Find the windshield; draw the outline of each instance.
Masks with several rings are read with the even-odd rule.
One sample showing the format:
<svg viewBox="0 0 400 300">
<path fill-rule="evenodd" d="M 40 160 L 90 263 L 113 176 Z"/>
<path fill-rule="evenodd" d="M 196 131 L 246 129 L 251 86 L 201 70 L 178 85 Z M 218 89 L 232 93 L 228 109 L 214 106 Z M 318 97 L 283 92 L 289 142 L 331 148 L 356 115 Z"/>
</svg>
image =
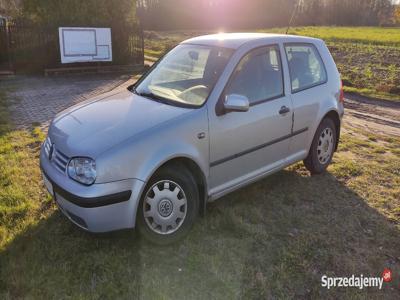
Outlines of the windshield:
<svg viewBox="0 0 400 300">
<path fill-rule="evenodd" d="M 200 106 L 205 102 L 234 50 L 215 47 L 185 44 L 181 44 L 176 47 L 160 60 L 155 67 L 147 76 L 140 81 L 135 89 L 137 94 L 157 100 L 163 100 L 167 102 L 189 106 Z"/>
</svg>

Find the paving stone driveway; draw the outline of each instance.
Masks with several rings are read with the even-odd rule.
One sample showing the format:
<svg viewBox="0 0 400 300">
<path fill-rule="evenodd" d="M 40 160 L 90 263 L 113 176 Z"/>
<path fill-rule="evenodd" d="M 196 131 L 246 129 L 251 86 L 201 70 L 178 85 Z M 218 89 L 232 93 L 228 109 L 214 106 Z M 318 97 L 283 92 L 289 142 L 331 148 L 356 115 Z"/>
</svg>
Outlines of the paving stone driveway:
<svg viewBox="0 0 400 300">
<path fill-rule="evenodd" d="M 17 128 L 28 128 L 34 124 L 40 124 L 41 127 L 45 128 L 57 113 L 75 104 L 94 96 L 111 90 L 122 85 L 126 86 L 134 81 L 129 75 L 104 74 L 86 75 L 74 75 L 51 77 L 19 77 L 9 80 L 9 84 L 12 85 L 12 92 L 8 93 L 9 98 L 13 104 L 10 108 L 13 121 Z"/>
</svg>

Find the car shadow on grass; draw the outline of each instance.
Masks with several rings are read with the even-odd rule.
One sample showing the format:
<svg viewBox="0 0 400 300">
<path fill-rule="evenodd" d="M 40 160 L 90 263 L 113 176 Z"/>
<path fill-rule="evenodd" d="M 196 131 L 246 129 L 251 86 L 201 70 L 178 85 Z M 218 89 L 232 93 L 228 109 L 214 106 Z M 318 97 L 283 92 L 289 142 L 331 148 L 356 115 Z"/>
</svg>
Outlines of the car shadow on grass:
<svg viewBox="0 0 400 300">
<path fill-rule="evenodd" d="M 15 239 L 0 256 L 1 273 L 0 297 L 21 298 L 27 297 L 38 298 L 84 298 L 197 299 L 214 298 L 218 299 L 319 298 L 359 298 L 372 297 L 399 298 L 399 264 L 400 233 L 396 226 L 376 210 L 370 207 L 365 200 L 329 173 L 311 177 L 296 171 L 285 170 L 231 194 L 209 205 L 205 217 L 199 219 L 188 237 L 179 243 L 166 247 L 154 246 L 137 237 L 135 231 L 129 230 L 98 235 L 86 233 L 72 225 L 57 210 L 49 217 L 39 221 Z M 394 274 L 393 282 L 384 284 L 382 292 L 375 288 L 336 288 L 328 290 L 321 286 L 321 276 L 348 276 L 354 275 L 380 276 L 384 268 L 390 268 Z"/>
</svg>

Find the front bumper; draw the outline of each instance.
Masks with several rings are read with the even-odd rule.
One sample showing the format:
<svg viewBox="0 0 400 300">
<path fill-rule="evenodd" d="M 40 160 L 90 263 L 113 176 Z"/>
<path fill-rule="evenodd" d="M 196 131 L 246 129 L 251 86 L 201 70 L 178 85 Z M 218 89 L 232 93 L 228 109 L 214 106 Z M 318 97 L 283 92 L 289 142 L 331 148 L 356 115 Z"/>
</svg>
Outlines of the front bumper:
<svg viewBox="0 0 400 300">
<path fill-rule="evenodd" d="M 40 166 L 43 173 L 51 184 L 53 189 L 53 196 L 60 209 L 73 223 L 86 230 L 92 232 L 104 232 L 128 228 L 132 228 L 135 226 L 136 212 L 140 198 L 141 193 L 144 186 L 144 182 L 137 179 L 128 179 L 114 182 L 98 184 L 94 184 L 90 186 L 84 186 L 74 181 L 54 167 L 42 150 L 40 156 Z"/>
</svg>

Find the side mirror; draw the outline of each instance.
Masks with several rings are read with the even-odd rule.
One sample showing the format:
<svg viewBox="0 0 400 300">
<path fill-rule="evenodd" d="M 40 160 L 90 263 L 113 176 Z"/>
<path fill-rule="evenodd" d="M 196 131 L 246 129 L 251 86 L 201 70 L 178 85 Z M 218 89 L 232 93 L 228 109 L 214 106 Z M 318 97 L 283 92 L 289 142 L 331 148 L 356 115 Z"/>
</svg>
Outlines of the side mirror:
<svg viewBox="0 0 400 300">
<path fill-rule="evenodd" d="M 224 108 L 226 112 L 233 111 L 240 112 L 244 112 L 249 110 L 249 101 L 247 97 L 242 95 L 234 94 L 230 94 L 225 97 L 224 106 Z"/>
</svg>

